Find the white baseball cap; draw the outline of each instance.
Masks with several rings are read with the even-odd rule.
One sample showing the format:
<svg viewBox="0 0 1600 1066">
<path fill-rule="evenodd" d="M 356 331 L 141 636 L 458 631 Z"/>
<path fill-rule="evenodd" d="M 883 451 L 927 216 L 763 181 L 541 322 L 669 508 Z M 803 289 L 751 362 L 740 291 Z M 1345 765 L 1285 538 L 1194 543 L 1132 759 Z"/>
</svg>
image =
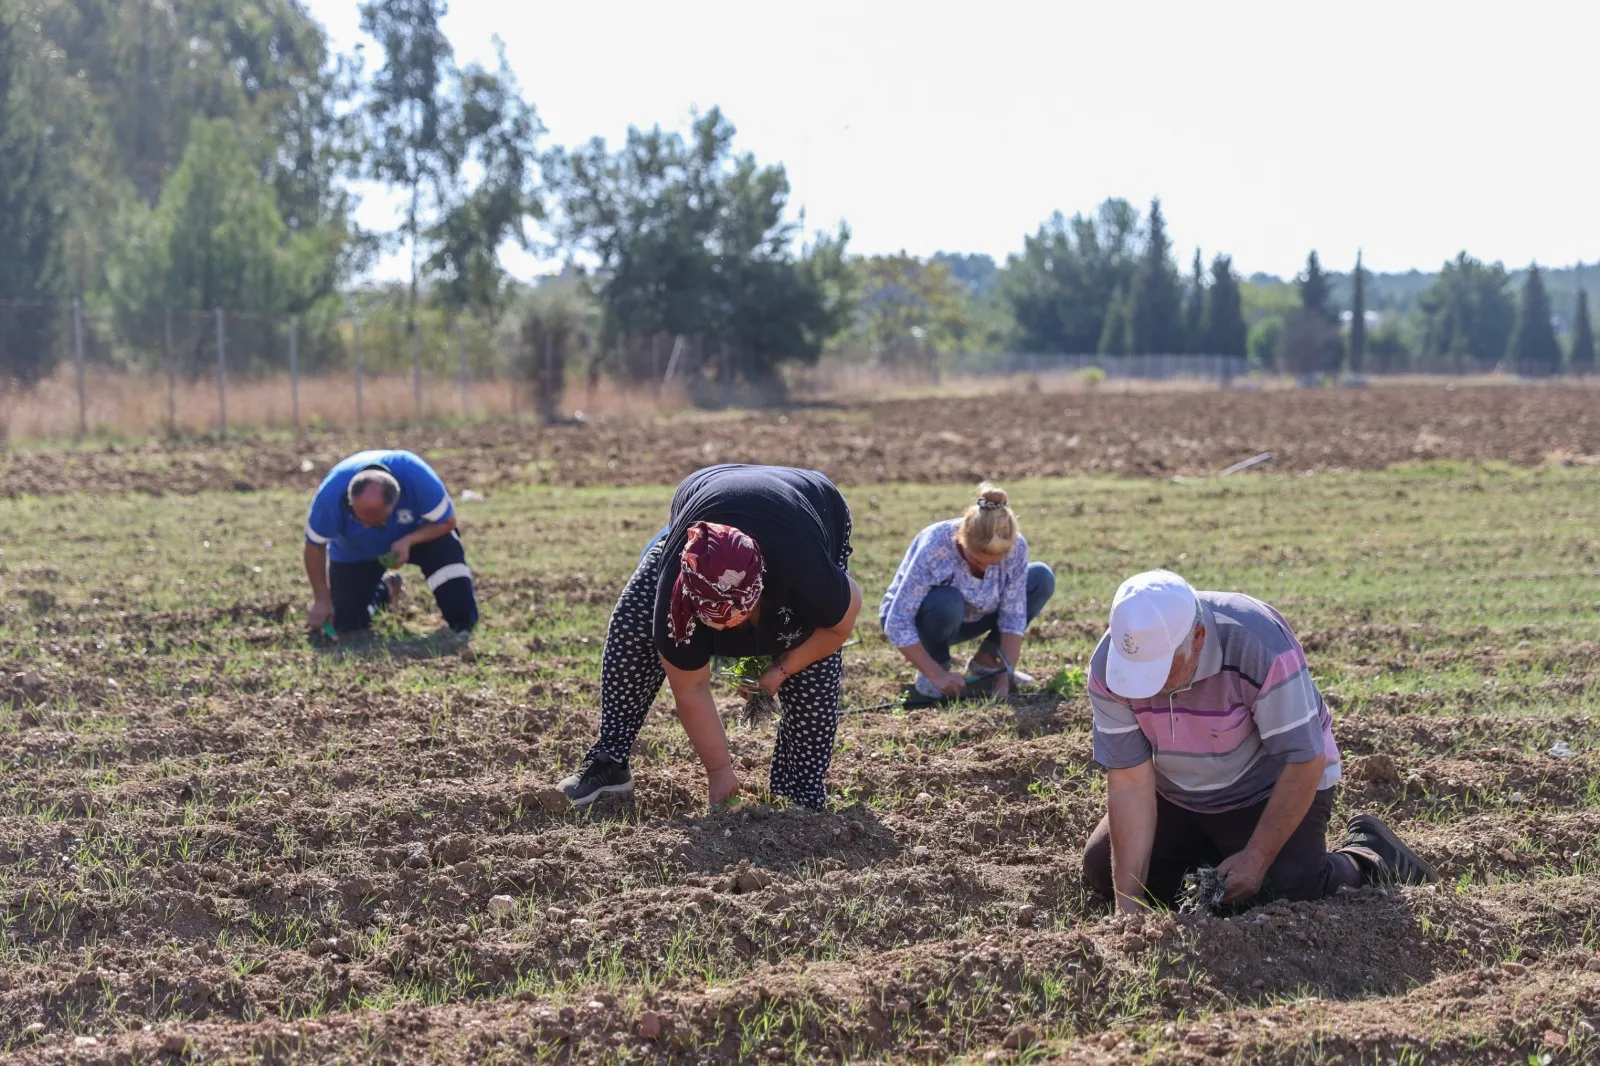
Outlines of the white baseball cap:
<svg viewBox="0 0 1600 1066">
<path fill-rule="evenodd" d="M 1110 615 L 1110 641 L 1107 662 L 1107 685 L 1114 693 L 1128 699 L 1146 699 L 1159 692 L 1169 676 L 1175 652 L 1187 641 L 1196 621 L 1198 602 L 1196 593 L 1184 578 L 1167 570 L 1150 570 L 1126 579 L 1116 592 Z"/>
</svg>

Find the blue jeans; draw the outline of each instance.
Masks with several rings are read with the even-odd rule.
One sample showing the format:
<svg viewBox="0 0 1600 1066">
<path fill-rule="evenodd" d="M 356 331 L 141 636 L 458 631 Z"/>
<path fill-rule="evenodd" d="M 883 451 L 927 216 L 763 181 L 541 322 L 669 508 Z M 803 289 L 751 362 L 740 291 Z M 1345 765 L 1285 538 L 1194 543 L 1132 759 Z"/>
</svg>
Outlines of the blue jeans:
<svg viewBox="0 0 1600 1066">
<path fill-rule="evenodd" d="M 965 622 L 966 603 L 960 593 L 953 587 L 943 586 L 930 589 L 917 613 L 916 625 L 921 645 L 936 663 L 948 668 L 951 661 L 950 644 L 965 642 L 985 635 L 984 646 L 998 649 L 1000 637 L 998 611 L 974 622 Z M 1026 615 L 1029 623 L 1037 616 L 1055 592 L 1055 579 L 1052 569 L 1043 562 L 1030 562 L 1026 574 Z"/>
</svg>

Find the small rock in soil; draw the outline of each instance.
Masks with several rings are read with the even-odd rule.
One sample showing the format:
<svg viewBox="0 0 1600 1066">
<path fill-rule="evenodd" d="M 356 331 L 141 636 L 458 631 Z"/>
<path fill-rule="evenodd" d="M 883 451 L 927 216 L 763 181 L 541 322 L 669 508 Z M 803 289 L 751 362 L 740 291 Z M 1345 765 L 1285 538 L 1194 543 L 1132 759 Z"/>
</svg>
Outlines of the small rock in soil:
<svg viewBox="0 0 1600 1066">
<path fill-rule="evenodd" d="M 1526 974 L 1528 969 L 1526 965 L 1520 963 L 1507 961 L 1501 963 L 1500 967 L 1503 972 L 1510 976 L 1522 976 Z"/>
<path fill-rule="evenodd" d="M 1037 914 L 1036 908 L 1031 905 L 1025 905 L 1018 910 L 1016 917 L 1017 924 L 1022 927 L 1030 927 L 1034 924 Z"/>
<path fill-rule="evenodd" d="M 928 847 L 923 845 L 917 845 L 910 850 L 914 858 L 922 859 L 927 857 L 929 853 Z"/>
<path fill-rule="evenodd" d="M 1600 956 L 1596 956 L 1588 960 L 1585 965 L 1586 970 L 1595 973 L 1600 973 Z"/>
<path fill-rule="evenodd" d="M 659 1037 L 663 1030 L 662 1016 L 658 1012 L 646 1009 L 641 1012 L 638 1021 L 638 1032 L 641 1037 L 653 1040 Z"/>
<path fill-rule="evenodd" d="M 554 813 L 569 809 L 571 805 L 570 801 L 564 792 L 556 788 L 541 789 L 537 794 L 537 799 L 540 806 L 545 812 Z"/>
<path fill-rule="evenodd" d="M 38 1038 L 44 1035 L 46 1031 L 46 1026 L 41 1022 L 34 1022 L 24 1028 L 22 1035 L 33 1038 Z"/>
<path fill-rule="evenodd" d="M 488 902 L 488 910 L 491 916 L 498 919 L 509 916 L 515 909 L 515 900 L 509 895 L 497 895 L 490 898 Z"/>
<path fill-rule="evenodd" d="M 1024 1050 L 1034 1045 L 1038 1039 L 1037 1032 L 1032 1026 L 1024 1024 L 1011 1029 L 1002 1041 L 1002 1047 L 1006 1050 Z"/>
</svg>

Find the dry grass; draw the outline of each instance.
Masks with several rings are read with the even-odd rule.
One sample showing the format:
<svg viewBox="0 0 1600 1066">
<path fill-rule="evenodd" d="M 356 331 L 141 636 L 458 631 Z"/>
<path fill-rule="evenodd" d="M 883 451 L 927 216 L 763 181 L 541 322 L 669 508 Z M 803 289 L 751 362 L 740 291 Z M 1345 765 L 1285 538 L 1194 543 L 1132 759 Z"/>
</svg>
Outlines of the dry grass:
<svg viewBox="0 0 1600 1066">
<path fill-rule="evenodd" d="M 170 391 L 165 377 L 90 370 L 85 380 L 85 421 L 90 435 L 138 438 L 164 434 L 214 433 L 223 426 L 216 379 L 178 380 Z M 419 417 L 410 374 L 368 375 L 363 377 L 359 410 L 352 376 L 302 378 L 299 385 L 299 425 L 343 427 L 409 422 Z M 65 368 L 29 392 L 0 395 L 0 441 L 57 440 L 79 436 L 80 426 L 76 382 L 71 368 Z M 533 412 L 532 390 L 505 379 L 470 380 L 464 398 L 457 380 L 424 379 L 420 417 L 426 420 L 505 417 Z M 269 378 L 233 379 L 228 382 L 227 429 L 285 429 L 295 424 L 291 384 L 287 375 Z M 630 415 L 682 407 L 683 399 L 676 391 L 661 397 L 625 389 L 604 379 L 593 391 L 581 385 L 567 390 L 565 409 L 587 414 Z"/>
</svg>

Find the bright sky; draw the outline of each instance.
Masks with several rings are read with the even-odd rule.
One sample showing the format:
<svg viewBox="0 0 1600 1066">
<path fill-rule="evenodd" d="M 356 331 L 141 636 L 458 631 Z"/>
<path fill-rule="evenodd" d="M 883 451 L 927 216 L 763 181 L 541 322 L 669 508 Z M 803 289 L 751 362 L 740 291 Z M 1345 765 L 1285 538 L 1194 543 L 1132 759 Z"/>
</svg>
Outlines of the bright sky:
<svg viewBox="0 0 1600 1066">
<path fill-rule="evenodd" d="M 598 134 L 618 144 L 630 125 L 684 127 L 692 107 L 720 105 L 741 131 L 737 146 L 785 166 L 810 230 L 849 221 L 856 252 L 987 252 L 1001 262 L 1054 211 L 1090 211 L 1106 196 L 1163 200 L 1179 261 L 1186 265 L 1195 247 L 1232 254 L 1238 270 L 1293 275 L 1314 247 L 1330 269 L 1348 270 L 1360 246 L 1373 271 L 1432 270 L 1460 250 L 1513 267 L 1600 259 L 1600 139 L 1595 132 L 1600 4 L 1589 0 L 1522 0 L 1514 5 L 1397 0 L 1310 4 L 1271 0 L 930 3 L 816 0 L 807 3 L 453 0 L 445 28 L 461 60 L 492 60 L 492 35 L 503 37 L 512 67 L 557 144 L 576 144 Z M 354 0 L 307 0 L 341 50 L 361 39 Z M 393 203 L 369 195 L 362 221 L 391 227 Z"/>
</svg>

